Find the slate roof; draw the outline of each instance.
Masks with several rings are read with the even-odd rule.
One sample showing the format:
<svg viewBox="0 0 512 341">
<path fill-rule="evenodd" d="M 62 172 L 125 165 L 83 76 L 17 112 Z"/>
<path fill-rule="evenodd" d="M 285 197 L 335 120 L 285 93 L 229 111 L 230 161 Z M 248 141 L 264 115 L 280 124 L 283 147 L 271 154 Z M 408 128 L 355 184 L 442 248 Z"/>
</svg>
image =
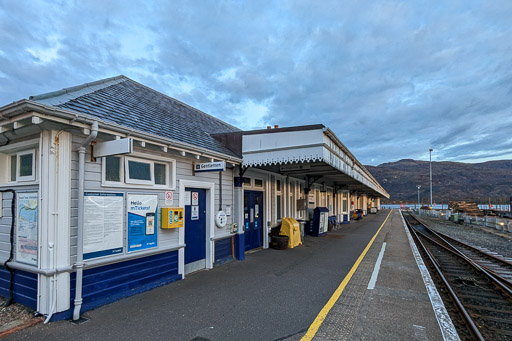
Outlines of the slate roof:
<svg viewBox="0 0 512 341">
<path fill-rule="evenodd" d="M 106 121 L 127 127 L 200 147 L 231 156 L 237 155 L 209 134 L 237 132 L 239 129 L 214 117 L 123 76 L 119 76 L 79 86 L 37 96 L 31 96 L 29 99 L 45 104 L 90 115 Z"/>
</svg>

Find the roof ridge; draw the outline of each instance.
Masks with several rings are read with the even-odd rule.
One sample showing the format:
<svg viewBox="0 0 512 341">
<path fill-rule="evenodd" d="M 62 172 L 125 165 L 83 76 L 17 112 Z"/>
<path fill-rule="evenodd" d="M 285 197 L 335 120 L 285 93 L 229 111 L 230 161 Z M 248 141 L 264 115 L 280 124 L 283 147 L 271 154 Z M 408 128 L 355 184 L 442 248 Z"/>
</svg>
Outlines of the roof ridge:
<svg viewBox="0 0 512 341">
<path fill-rule="evenodd" d="M 99 80 L 92 82 L 84 83 L 84 84 L 66 88 L 56 91 L 45 93 L 38 95 L 30 96 L 29 99 L 32 100 L 39 101 L 57 97 L 79 91 L 88 88 L 92 88 L 90 92 L 91 93 L 103 88 L 110 86 L 114 82 L 119 83 L 125 80 L 129 80 L 129 78 L 123 75 L 112 77 Z M 81 93 L 80 96 L 84 95 L 84 93 Z M 102 88 L 101 85 L 105 85 Z"/>
<path fill-rule="evenodd" d="M 162 95 L 167 98 L 185 106 L 197 112 L 205 115 L 217 121 L 218 121 L 224 125 L 227 125 L 237 130 L 238 131 L 242 131 L 241 129 L 230 124 L 214 116 L 185 103 L 164 93 L 149 87 L 145 85 L 127 77 L 125 77 L 127 80 L 137 84 L 151 91 L 159 94 Z"/>
</svg>

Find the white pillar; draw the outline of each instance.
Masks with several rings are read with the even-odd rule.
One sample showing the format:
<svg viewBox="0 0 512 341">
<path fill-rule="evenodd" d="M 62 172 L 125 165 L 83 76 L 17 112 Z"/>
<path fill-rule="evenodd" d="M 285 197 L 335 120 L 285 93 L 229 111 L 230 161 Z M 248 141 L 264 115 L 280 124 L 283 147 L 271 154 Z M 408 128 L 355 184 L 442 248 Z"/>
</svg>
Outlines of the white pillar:
<svg viewBox="0 0 512 341">
<path fill-rule="evenodd" d="M 40 242 L 40 252 L 39 269 L 53 270 L 70 266 L 70 233 L 71 187 L 71 167 L 72 135 L 66 132 L 48 131 L 43 131 L 41 135 L 40 154 L 41 158 L 40 185 L 40 209 L 41 221 L 39 234 Z M 38 313 L 49 314 L 69 310 L 70 296 L 70 275 L 66 272 L 50 276 L 38 275 L 39 282 L 38 291 Z"/>
</svg>

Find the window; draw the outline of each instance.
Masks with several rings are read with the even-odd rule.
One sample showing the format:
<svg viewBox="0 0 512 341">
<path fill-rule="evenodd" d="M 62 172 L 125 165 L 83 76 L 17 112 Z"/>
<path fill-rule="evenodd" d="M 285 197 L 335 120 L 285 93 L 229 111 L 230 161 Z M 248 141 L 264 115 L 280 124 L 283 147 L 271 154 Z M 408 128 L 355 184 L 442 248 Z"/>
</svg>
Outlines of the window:
<svg viewBox="0 0 512 341">
<path fill-rule="evenodd" d="M 263 180 L 261 179 L 254 179 L 254 187 L 258 187 L 261 188 L 263 187 Z"/>
<path fill-rule="evenodd" d="M 282 214 L 283 204 L 282 200 L 283 200 L 281 191 L 282 189 L 281 184 L 281 180 L 276 179 L 276 220 L 280 221 L 282 218 Z"/>
<path fill-rule="evenodd" d="M 110 156 L 103 158 L 103 184 L 109 186 L 117 186 L 127 184 L 145 185 L 169 188 L 173 188 L 175 175 L 174 160 L 167 162 L 155 161 L 142 158 L 138 158 L 130 156 Z"/>
<path fill-rule="evenodd" d="M 155 184 L 161 185 L 165 185 L 166 183 L 166 173 L 167 165 L 165 164 L 158 163 L 154 163 L 154 178 Z"/>
<path fill-rule="evenodd" d="M 276 214 L 277 214 L 276 218 L 277 220 L 281 220 L 282 216 L 281 209 L 281 195 L 277 195 L 276 210 Z"/>
<path fill-rule="evenodd" d="M 35 150 L 29 150 L 20 152 L 10 155 L 9 162 L 10 160 L 10 173 L 9 180 L 13 182 L 22 181 L 35 181 Z"/>
<path fill-rule="evenodd" d="M 151 170 L 153 164 L 149 161 L 137 161 L 126 157 L 126 164 L 125 166 L 127 170 L 126 175 L 126 183 L 145 184 L 153 184 L 153 175 Z"/>
<path fill-rule="evenodd" d="M 109 156 L 105 158 L 105 180 L 107 181 L 120 182 L 121 180 L 121 157 Z"/>
<path fill-rule="evenodd" d="M 243 177 L 243 184 L 247 186 L 251 186 L 251 178 L 245 177 Z"/>
</svg>

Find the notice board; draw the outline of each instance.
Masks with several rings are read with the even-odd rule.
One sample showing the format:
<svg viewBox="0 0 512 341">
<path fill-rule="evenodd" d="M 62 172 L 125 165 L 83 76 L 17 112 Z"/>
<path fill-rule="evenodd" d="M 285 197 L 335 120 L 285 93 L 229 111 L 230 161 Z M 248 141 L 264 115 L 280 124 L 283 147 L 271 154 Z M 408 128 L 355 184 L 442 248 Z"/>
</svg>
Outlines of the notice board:
<svg viewBox="0 0 512 341">
<path fill-rule="evenodd" d="M 17 228 L 16 235 L 16 261 L 37 266 L 38 256 L 38 192 L 20 192 L 17 196 L 17 215 L 16 224 Z"/>
<path fill-rule="evenodd" d="M 123 193 L 84 192 L 84 222 L 83 237 L 84 259 L 87 259 L 104 256 L 121 253 L 123 252 L 124 200 Z"/>
</svg>

